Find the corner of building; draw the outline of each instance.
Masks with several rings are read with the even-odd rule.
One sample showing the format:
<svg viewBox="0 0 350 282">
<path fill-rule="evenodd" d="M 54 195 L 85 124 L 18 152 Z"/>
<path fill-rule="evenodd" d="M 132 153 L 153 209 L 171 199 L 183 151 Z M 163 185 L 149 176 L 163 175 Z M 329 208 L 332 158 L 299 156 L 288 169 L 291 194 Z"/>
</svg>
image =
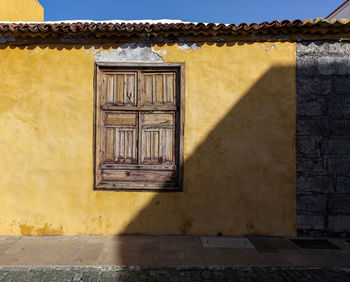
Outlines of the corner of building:
<svg viewBox="0 0 350 282">
<path fill-rule="evenodd" d="M 16 22 L 16 21 L 39 22 L 44 21 L 44 7 L 40 4 L 38 0 L 0 0 L 0 21 Z"/>
</svg>

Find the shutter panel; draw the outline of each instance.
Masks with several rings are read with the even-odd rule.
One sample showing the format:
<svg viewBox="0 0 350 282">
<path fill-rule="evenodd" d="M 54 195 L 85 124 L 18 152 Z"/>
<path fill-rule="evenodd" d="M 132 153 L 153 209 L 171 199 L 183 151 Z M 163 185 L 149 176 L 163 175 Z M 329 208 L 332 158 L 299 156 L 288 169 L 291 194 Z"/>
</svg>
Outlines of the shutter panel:
<svg viewBox="0 0 350 282">
<path fill-rule="evenodd" d="M 176 73 L 174 72 L 169 72 L 165 73 L 142 73 L 143 85 L 142 84 L 143 89 L 141 99 L 141 106 L 158 105 L 175 105 L 175 93 L 176 93 L 175 89 Z"/>
<path fill-rule="evenodd" d="M 106 112 L 104 121 L 105 133 L 105 162 L 113 163 L 126 164 L 133 164 L 137 163 L 137 113 Z"/>
<path fill-rule="evenodd" d="M 162 113 L 141 113 L 140 121 L 141 139 L 140 143 L 141 157 L 141 164 L 158 165 L 163 165 L 175 164 L 174 159 L 175 131 L 175 113 L 171 112 L 166 113 Z"/>
<path fill-rule="evenodd" d="M 106 74 L 106 78 L 104 90 L 107 103 L 122 106 L 136 106 L 137 102 L 137 72 L 128 72 L 124 73 L 119 71 L 118 73 L 114 73 Z"/>
</svg>

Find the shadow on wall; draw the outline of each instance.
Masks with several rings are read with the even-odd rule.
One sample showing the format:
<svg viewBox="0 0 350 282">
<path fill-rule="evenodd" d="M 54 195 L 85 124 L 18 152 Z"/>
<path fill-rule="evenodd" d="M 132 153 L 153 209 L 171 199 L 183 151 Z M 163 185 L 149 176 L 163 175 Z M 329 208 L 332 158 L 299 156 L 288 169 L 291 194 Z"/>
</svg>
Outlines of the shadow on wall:
<svg viewBox="0 0 350 282">
<path fill-rule="evenodd" d="M 126 227 L 123 234 L 179 234 L 242 235 L 247 234 L 270 235 L 296 235 L 295 210 L 295 141 L 295 69 L 291 67 L 274 67 L 267 72 L 241 99 L 217 125 L 197 148 L 194 153 L 185 159 L 184 170 L 184 191 L 176 193 L 157 193 L 149 203 Z M 121 248 L 116 248 L 116 254 L 123 264 L 123 257 L 129 257 L 130 250 Z M 147 237 L 142 245 L 135 242 L 135 252 L 142 253 L 147 244 Z"/>
<path fill-rule="evenodd" d="M 149 206 L 143 209 L 133 221 L 129 223 L 123 234 L 139 234 L 142 229 L 148 234 L 152 233 L 165 234 L 245 234 L 292 233 L 295 228 L 295 209 L 294 198 L 295 194 L 294 169 L 295 101 L 295 90 L 285 89 L 292 87 L 295 82 L 291 68 L 277 67 L 268 71 L 231 110 L 208 135 L 202 144 L 197 147 L 194 153 L 185 160 L 184 169 L 184 192 L 175 193 L 159 193 L 154 196 Z M 170 225 L 178 227 L 175 231 Z M 175 219 L 181 217 L 181 222 Z M 172 210 L 167 209 L 172 206 Z"/>
</svg>

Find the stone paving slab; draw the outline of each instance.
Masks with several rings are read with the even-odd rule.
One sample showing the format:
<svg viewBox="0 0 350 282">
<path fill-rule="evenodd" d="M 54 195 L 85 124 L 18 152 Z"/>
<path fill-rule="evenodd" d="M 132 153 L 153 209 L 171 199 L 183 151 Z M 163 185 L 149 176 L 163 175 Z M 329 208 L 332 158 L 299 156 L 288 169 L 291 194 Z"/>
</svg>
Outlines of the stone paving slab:
<svg viewBox="0 0 350 282">
<path fill-rule="evenodd" d="M 253 244 L 251 243 L 249 239 L 245 238 L 236 238 L 216 237 L 200 237 L 201 241 L 204 248 L 227 248 L 248 249 L 253 249 L 255 248 Z"/>
<path fill-rule="evenodd" d="M 287 240 L 283 238 L 274 238 L 254 237 L 248 237 L 250 241 L 258 251 L 263 252 L 276 252 L 279 250 L 298 250 L 298 246 Z"/>
<path fill-rule="evenodd" d="M 137 267 L 60 267 L 40 268 L 36 267 L 6 268 L 1 267 L 0 270 L 0 281 L 85 281 L 150 281 L 160 282 L 173 281 L 183 282 L 198 281 L 299 281 L 313 281 L 346 282 L 350 281 L 350 268 L 345 269 L 337 268 L 300 268 L 294 267 L 290 268 L 262 267 L 236 267 L 224 268 L 216 267 L 200 268 L 196 267 L 188 268 L 159 268 Z"/>
<path fill-rule="evenodd" d="M 224 236 L 220 237 L 180 236 L 143 236 L 62 236 L 0 237 L 0 266 L 102 266 L 131 266 L 135 265 L 151 267 L 187 267 L 217 266 L 224 267 L 239 266 L 286 267 L 339 267 L 350 268 L 350 245 L 347 238 L 327 238 L 331 243 L 337 246 L 337 249 L 309 249 L 301 248 L 291 242 L 288 238 L 264 237 L 236 237 Z M 203 244 L 203 240 L 215 244 Z"/>
</svg>

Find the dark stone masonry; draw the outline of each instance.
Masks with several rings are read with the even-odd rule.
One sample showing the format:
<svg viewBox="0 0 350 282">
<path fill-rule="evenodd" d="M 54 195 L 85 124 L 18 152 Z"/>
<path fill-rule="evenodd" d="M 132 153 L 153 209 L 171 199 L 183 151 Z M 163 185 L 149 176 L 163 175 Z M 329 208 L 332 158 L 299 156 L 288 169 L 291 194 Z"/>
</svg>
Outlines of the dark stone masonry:
<svg viewBox="0 0 350 282">
<path fill-rule="evenodd" d="M 296 145 L 296 190 L 297 228 L 300 235 L 350 235 L 350 229 L 350 42 L 344 41 L 312 41 L 297 43 L 297 57 L 296 74 L 297 96 Z"/>
</svg>

